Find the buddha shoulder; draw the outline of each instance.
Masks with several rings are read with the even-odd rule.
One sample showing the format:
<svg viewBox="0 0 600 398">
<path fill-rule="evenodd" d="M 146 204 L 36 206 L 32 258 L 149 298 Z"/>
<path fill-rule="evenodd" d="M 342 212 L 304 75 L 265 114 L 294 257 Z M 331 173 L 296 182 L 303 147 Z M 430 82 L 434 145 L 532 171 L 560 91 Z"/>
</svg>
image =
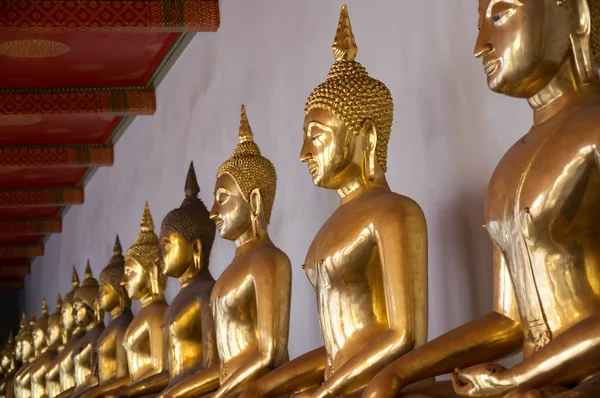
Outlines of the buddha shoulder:
<svg viewBox="0 0 600 398">
<path fill-rule="evenodd" d="M 248 261 L 250 273 L 260 273 L 264 272 L 266 266 L 270 266 L 276 273 L 287 272 L 291 273 L 291 265 L 288 256 L 281 250 L 275 246 L 271 246 L 258 249 L 250 254 Z"/>
<path fill-rule="evenodd" d="M 374 221 L 387 223 L 392 219 L 400 220 L 410 218 L 425 223 L 425 217 L 423 211 L 417 202 L 409 197 L 392 192 L 385 192 L 370 197 L 369 200 L 362 203 L 358 210 L 362 207 L 368 208 L 370 214 L 374 215 Z"/>
</svg>

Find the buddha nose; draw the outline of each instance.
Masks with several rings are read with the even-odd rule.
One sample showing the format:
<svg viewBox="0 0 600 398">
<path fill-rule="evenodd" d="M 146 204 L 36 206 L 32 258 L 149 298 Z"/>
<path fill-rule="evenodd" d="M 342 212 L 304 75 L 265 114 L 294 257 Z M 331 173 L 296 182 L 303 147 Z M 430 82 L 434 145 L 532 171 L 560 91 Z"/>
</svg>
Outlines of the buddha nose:
<svg viewBox="0 0 600 398">
<path fill-rule="evenodd" d="M 488 31 L 489 30 L 488 26 L 484 24 L 480 30 L 476 42 L 474 51 L 474 55 L 476 58 L 480 58 L 493 51 L 493 47 L 489 40 L 489 36 Z"/>
<path fill-rule="evenodd" d="M 308 162 L 312 156 L 312 154 L 310 151 L 309 144 L 309 140 L 305 139 L 302 146 L 300 154 L 300 161 L 303 162 Z"/>
</svg>

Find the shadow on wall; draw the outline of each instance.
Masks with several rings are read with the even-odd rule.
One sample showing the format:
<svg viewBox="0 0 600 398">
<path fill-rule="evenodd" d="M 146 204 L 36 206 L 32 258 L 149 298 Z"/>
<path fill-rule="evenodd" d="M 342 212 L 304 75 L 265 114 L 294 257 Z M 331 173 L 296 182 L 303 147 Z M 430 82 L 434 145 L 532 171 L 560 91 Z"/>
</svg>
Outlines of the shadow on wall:
<svg viewBox="0 0 600 398">
<path fill-rule="evenodd" d="M 4 344 L 6 341 L 11 330 L 15 337 L 19 329 L 20 317 L 20 309 L 25 308 L 23 291 L 0 291 L 0 346 Z"/>
</svg>

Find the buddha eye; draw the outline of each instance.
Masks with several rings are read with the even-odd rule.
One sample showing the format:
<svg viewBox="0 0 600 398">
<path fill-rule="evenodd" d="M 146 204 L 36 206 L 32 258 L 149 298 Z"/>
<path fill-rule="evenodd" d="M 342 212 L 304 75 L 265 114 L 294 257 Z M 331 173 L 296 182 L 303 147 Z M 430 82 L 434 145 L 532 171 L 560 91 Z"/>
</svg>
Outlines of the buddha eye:
<svg viewBox="0 0 600 398">
<path fill-rule="evenodd" d="M 493 22 L 497 25 L 501 25 L 503 23 L 514 13 L 515 9 L 513 8 L 510 8 L 502 10 L 501 11 L 495 14 L 492 18 Z"/>
</svg>

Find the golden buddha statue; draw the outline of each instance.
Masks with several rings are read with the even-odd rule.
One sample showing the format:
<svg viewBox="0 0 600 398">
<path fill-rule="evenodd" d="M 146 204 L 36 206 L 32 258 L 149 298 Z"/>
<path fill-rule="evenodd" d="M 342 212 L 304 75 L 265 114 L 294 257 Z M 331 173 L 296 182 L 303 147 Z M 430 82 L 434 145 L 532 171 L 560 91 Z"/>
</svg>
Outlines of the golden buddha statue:
<svg viewBox="0 0 600 398">
<path fill-rule="evenodd" d="M 142 308 L 133 319 L 126 330 L 123 344 L 126 350 L 130 379 L 129 386 L 120 392 L 120 396 L 131 397 L 152 394 L 158 392 L 147 389 L 147 384 L 152 381 L 152 377 L 167 369 L 167 353 L 165 347 L 165 341 L 161 327 L 164 316 L 168 308 L 164 295 L 167 278 L 159 268 L 159 243 L 158 238 L 154 232 L 154 225 L 147 201 L 141 224 L 141 230 L 134 243 L 128 250 L 125 256 L 125 264 L 124 275 L 122 283 L 131 299 L 140 301 Z"/>
<path fill-rule="evenodd" d="M 108 264 L 102 271 L 99 278 L 99 296 L 98 303 L 101 310 L 111 313 L 112 319 L 98 339 L 97 347 L 98 353 L 98 386 L 82 393 L 81 398 L 104 397 L 115 394 L 129 384 L 129 374 L 126 351 L 122 343 L 125 335 L 126 330 L 133 318 L 131 310 L 131 301 L 124 288 L 121 284 L 124 274 L 124 259 L 118 235 L 114 243 L 113 255 Z"/>
<path fill-rule="evenodd" d="M 79 287 L 79 279 L 75 267 L 73 267 L 72 280 L 72 290 L 63 297 L 61 309 L 62 339 L 62 343 L 58 348 L 58 353 L 53 361 L 47 369 L 46 378 L 46 388 L 49 398 L 53 398 L 59 396 L 63 391 L 68 391 L 75 386 L 74 377 L 74 370 L 72 358 L 73 351 L 75 346 L 86 332 L 77 328 L 76 329 L 73 305 L 74 295 Z"/>
<path fill-rule="evenodd" d="M 44 297 L 42 307 L 43 316 L 33 325 L 33 341 L 37 359 L 32 365 L 30 372 L 31 374 L 31 394 L 35 398 L 47 397 L 46 382 L 46 373 L 47 369 L 54 359 L 56 355 L 57 343 L 51 340 L 48 334 L 50 319 L 52 318 L 53 322 L 60 321 L 61 299 L 59 295 L 56 312 L 49 318 L 47 304 Z"/>
<path fill-rule="evenodd" d="M 355 60 L 358 50 L 352 31 L 347 8 L 343 5 L 333 47 L 335 60 L 326 80 L 313 91 L 306 102 L 303 144 L 299 160 L 306 162 L 315 186 L 336 190 L 341 199 L 339 207 L 323 225 L 310 246 L 304 268 L 316 294 L 319 319 L 325 346 L 298 357 L 262 378 L 246 392 L 245 397 L 260 396 L 273 397 L 300 391 L 299 397 L 319 397 L 348 395 L 359 391 L 385 366 L 412 349 L 425 343 L 427 338 L 427 238 L 425 218 L 419 205 L 411 199 L 392 192 L 385 178 L 388 145 L 393 117 L 393 101 L 390 92 L 383 83 L 369 76 L 365 68 Z"/>
<path fill-rule="evenodd" d="M 75 346 L 73 352 L 73 361 L 75 386 L 69 396 L 73 397 L 82 392 L 97 385 L 99 381 L 98 370 L 98 359 L 97 344 L 100 336 L 103 332 L 105 328 L 104 323 L 104 313 L 99 307 L 98 301 L 99 289 L 99 285 L 92 273 L 89 260 L 88 259 L 84 275 L 84 280 L 81 285 L 74 294 L 74 309 L 76 316 L 76 324 L 78 328 L 85 331 L 85 335 L 81 338 Z M 67 394 L 68 390 L 60 395 Z"/>
<path fill-rule="evenodd" d="M 184 397 L 193 397 L 215 391 L 212 397 L 221 398 L 237 394 L 261 376 L 288 361 L 287 343 L 288 339 L 291 289 L 291 267 L 288 257 L 274 245 L 269 236 L 267 228 L 274 202 L 276 187 L 276 172 L 271 162 L 263 156 L 255 142 L 245 112 L 242 105 L 239 143 L 231 157 L 218 168 L 214 194 L 215 200 L 210 216 L 216 223 L 220 236 L 235 242 L 236 250 L 234 259 L 217 281 L 211 293 L 211 304 L 220 363 L 219 368 L 211 367 L 185 377 L 177 384 L 163 392 L 160 396 L 165 398 Z"/>
<path fill-rule="evenodd" d="M 167 345 L 168 369 L 157 375 L 146 385 L 153 391 L 160 391 L 166 388 L 165 396 L 176 396 L 174 391 L 167 395 L 170 388 L 177 385 L 193 373 L 205 372 L 212 368 L 215 382 L 213 389 L 218 388 L 219 363 L 216 343 L 214 322 L 210 306 L 210 297 L 215 281 L 208 269 L 208 263 L 215 236 L 215 223 L 211 220 L 208 209 L 198 197 L 200 191 L 192 163 L 191 162 L 185 185 L 185 198 L 181 206 L 168 213 L 162 222 L 160 238 L 162 253 L 162 269 L 167 276 L 179 279 L 181 290 L 169 305 L 162 326 Z"/>
<path fill-rule="evenodd" d="M 20 369 L 15 373 L 15 394 L 17 398 L 28 398 L 32 397 L 31 390 L 31 367 L 36 358 L 35 359 L 35 354 L 32 330 L 36 322 L 35 314 L 31 313 L 31 314 L 28 326 L 24 330 L 20 337 L 21 347 L 21 356 L 23 363 Z"/>
<path fill-rule="evenodd" d="M 22 363 L 22 342 L 21 338 L 23 334 L 27 328 L 28 324 L 25 312 L 23 312 L 21 317 L 20 326 L 19 330 L 15 338 L 15 359 L 17 363 L 17 370 Z"/>
<path fill-rule="evenodd" d="M 14 378 L 17 367 L 15 352 L 15 344 L 12 332 L 10 332 L 6 345 L 2 348 L 0 363 L 3 371 L 4 381 L 4 396 L 7 398 L 14 398 Z"/>
<path fill-rule="evenodd" d="M 479 0 L 479 34 L 475 50 L 475 56 L 482 59 L 489 87 L 496 92 L 527 99 L 534 112 L 534 123 L 530 131 L 507 152 L 497 167 L 489 184 L 485 209 L 485 226 L 494 244 L 494 305 L 492 313 L 448 332 L 395 362 L 377 376 L 366 391 L 365 397 L 394 396 L 410 382 L 458 370 L 452 375 L 456 394 L 469 397 L 550 397 L 575 386 L 566 396 L 599 397 L 598 379 L 591 378 L 600 372 L 600 246 L 597 241 L 600 234 L 600 137 L 600 93 L 596 60 L 600 54 L 600 0 L 547 0 L 509 1 Z M 493 362 L 521 350 L 524 360 L 509 370 Z"/>
</svg>

